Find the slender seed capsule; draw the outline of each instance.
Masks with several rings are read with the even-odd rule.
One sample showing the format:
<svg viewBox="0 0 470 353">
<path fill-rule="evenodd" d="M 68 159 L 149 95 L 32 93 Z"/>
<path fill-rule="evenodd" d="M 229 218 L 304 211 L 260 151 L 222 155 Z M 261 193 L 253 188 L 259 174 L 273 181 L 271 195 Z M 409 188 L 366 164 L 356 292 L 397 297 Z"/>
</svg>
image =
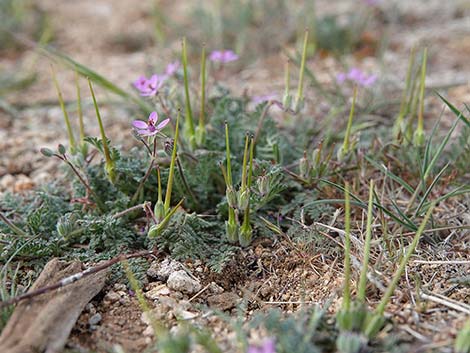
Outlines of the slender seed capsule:
<svg viewBox="0 0 470 353">
<path fill-rule="evenodd" d="M 306 151 L 304 151 L 304 155 L 303 156 L 300 160 L 299 165 L 300 176 L 303 178 L 307 178 L 309 173 L 309 162 L 306 155 Z"/>
<path fill-rule="evenodd" d="M 262 195 L 260 196 L 264 196 L 268 194 L 270 190 L 269 185 L 269 179 L 266 175 L 262 175 L 258 177 L 256 181 L 259 193 Z"/>
<path fill-rule="evenodd" d="M 244 210 L 249 206 L 250 196 L 250 190 L 247 188 L 243 189 L 245 190 L 240 190 L 238 193 L 238 207 L 240 210 Z"/>
</svg>

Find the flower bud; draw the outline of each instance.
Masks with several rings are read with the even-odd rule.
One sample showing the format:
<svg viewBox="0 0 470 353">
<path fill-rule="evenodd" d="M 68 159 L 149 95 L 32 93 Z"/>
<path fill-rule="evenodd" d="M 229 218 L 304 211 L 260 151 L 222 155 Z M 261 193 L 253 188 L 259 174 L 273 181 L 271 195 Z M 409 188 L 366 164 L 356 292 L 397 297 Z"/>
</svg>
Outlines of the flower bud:
<svg viewBox="0 0 470 353">
<path fill-rule="evenodd" d="M 58 150 L 59 154 L 64 155 L 66 153 L 66 149 L 64 145 L 60 144 L 58 146 Z"/>
<path fill-rule="evenodd" d="M 55 154 L 54 153 L 51 149 L 47 148 L 41 148 L 40 150 L 41 154 L 42 154 L 46 157 L 51 157 Z"/>
</svg>

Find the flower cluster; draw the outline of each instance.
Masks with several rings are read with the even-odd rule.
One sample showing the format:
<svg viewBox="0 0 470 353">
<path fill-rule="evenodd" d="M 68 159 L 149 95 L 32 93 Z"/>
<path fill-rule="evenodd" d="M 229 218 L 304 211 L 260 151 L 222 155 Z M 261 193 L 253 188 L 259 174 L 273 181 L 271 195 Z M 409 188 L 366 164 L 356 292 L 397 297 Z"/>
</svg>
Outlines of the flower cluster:
<svg viewBox="0 0 470 353">
<path fill-rule="evenodd" d="M 180 65 L 178 60 L 167 65 L 166 70 L 165 68 L 165 73 L 160 75 L 154 74 L 148 78 L 144 76 L 141 76 L 133 83 L 135 88 L 139 91 L 142 96 L 153 96 L 157 95 L 164 82 L 171 76 L 175 74 L 178 69 L 179 69 Z"/>
<path fill-rule="evenodd" d="M 236 54 L 231 50 L 217 50 L 212 52 L 209 56 L 209 60 L 213 62 L 219 62 L 223 64 L 226 63 L 238 60 L 239 56 Z"/>
<path fill-rule="evenodd" d="M 339 73 L 336 78 L 337 82 L 341 84 L 345 82 L 346 81 L 350 81 L 360 86 L 367 87 L 369 87 L 373 85 L 377 79 L 377 75 L 373 74 L 374 75 L 368 75 L 364 72 L 358 68 L 352 68 L 349 72 L 345 73 Z"/>
<path fill-rule="evenodd" d="M 169 123 L 170 119 L 168 118 L 164 120 L 157 125 L 158 119 L 158 114 L 154 110 L 149 116 L 147 122 L 140 120 L 135 120 L 132 125 L 141 136 L 153 136 L 157 134 Z"/>
</svg>

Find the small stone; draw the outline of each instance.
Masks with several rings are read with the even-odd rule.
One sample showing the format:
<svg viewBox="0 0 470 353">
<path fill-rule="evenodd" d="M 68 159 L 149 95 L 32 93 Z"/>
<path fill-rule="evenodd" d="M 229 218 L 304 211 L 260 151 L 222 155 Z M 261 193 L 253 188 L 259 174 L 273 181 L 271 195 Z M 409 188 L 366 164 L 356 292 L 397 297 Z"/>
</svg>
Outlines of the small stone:
<svg viewBox="0 0 470 353">
<path fill-rule="evenodd" d="M 170 274 L 168 278 L 167 284 L 169 288 L 178 291 L 188 294 L 194 294 L 201 290 L 201 284 L 196 279 L 191 278 L 184 270 L 180 270 Z"/>
<path fill-rule="evenodd" d="M 13 187 L 15 183 L 15 178 L 10 174 L 5 174 L 0 180 L 0 189 L 4 190 L 13 189 Z"/>
<path fill-rule="evenodd" d="M 215 282 L 211 282 L 208 289 L 210 293 L 215 294 L 220 294 L 224 292 L 224 288 L 223 288 L 216 283 Z"/>
<path fill-rule="evenodd" d="M 175 314 L 176 317 L 181 320 L 191 320 L 197 317 L 200 314 L 195 313 L 185 310 L 178 310 Z"/>
<path fill-rule="evenodd" d="M 88 303 L 85 308 L 86 311 L 92 315 L 96 314 L 96 310 L 95 306 L 91 303 Z"/>
<path fill-rule="evenodd" d="M 141 315 L 141 321 L 145 324 L 150 325 L 151 323 L 151 322 L 148 312 L 143 312 Z"/>
<path fill-rule="evenodd" d="M 130 302 L 130 298 L 126 296 L 125 297 L 121 297 L 119 300 L 119 303 L 123 305 L 128 305 Z"/>
<path fill-rule="evenodd" d="M 110 291 L 105 295 L 104 300 L 110 303 L 114 303 L 118 301 L 120 299 L 120 295 L 117 293 L 113 291 Z"/>
<path fill-rule="evenodd" d="M 208 297 L 207 301 L 210 307 L 220 310 L 224 311 L 227 310 L 234 308 L 240 301 L 240 297 L 236 294 L 232 292 L 225 292 L 225 293 L 213 295 Z"/>
<path fill-rule="evenodd" d="M 143 331 L 143 335 L 147 337 L 153 337 L 155 332 L 154 331 L 153 327 L 151 326 L 147 326 L 147 328 Z"/>
<path fill-rule="evenodd" d="M 90 326 L 94 326 L 98 324 L 102 319 L 102 317 L 100 313 L 97 313 L 90 317 L 90 320 L 89 318 L 88 322 Z"/>
<path fill-rule="evenodd" d="M 168 257 L 160 263 L 156 261 L 152 262 L 151 266 L 147 271 L 147 275 L 152 278 L 154 278 L 162 281 L 166 281 L 170 275 L 170 274 L 174 272 L 182 269 L 182 264 Z"/>
<path fill-rule="evenodd" d="M 35 184 L 32 180 L 32 179 L 25 175 L 21 174 L 20 174 L 15 182 L 14 187 L 14 192 L 21 192 L 25 191 L 30 190 L 35 186 Z"/>
<path fill-rule="evenodd" d="M 125 292 L 127 291 L 127 289 L 126 285 L 120 283 L 116 283 L 114 286 L 114 290 L 118 292 L 122 291 Z"/>
<path fill-rule="evenodd" d="M 122 299 L 122 297 L 126 297 L 127 296 L 127 292 L 122 290 L 118 290 L 120 291 L 117 291 L 117 293 Z"/>
<path fill-rule="evenodd" d="M 149 290 L 149 291 L 145 293 L 145 297 L 151 300 L 156 300 L 160 298 L 162 296 L 166 296 L 170 294 L 171 293 L 169 288 L 164 284 L 163 284 Z"/>
</svg>

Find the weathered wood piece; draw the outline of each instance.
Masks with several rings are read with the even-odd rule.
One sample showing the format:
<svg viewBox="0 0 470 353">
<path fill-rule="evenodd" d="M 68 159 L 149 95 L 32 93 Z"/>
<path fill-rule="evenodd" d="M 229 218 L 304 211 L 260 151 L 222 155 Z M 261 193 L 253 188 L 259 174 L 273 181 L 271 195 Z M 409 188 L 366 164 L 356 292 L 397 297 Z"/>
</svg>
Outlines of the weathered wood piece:
<svg viewBox="0 0 470 353">
<path fill-rule="evenodd" d="M 24 301 L 18 304 L 12 316 L 8 322 L 0 337 L 0 353 L 35 353 L 39 352 L 52 353 L 61 352 L 74 325 L 85 306 L 104 286 L 107 273 L 106 269 L 93 274 L 82 280 L 54 291 Z M 47 263 L 41 274 L 30 289 L 30 292 L 57 282 L 64 278 L 82 271 L 82 266 L 80 262 L 65 263 L 57 259 L 53 259 Z"/>
</svg>

